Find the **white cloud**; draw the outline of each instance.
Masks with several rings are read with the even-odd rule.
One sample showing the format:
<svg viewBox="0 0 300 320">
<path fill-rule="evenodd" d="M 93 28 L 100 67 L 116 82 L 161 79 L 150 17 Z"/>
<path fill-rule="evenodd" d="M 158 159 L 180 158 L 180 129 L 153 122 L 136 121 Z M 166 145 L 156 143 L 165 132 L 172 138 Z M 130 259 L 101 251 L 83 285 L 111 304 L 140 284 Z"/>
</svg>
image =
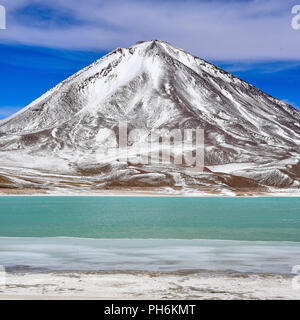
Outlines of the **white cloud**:
<svg viewBox="0 0 300 320">
<path fill-rule="evenodd" d="M 239 72 L 243 72 L 254 71 L 258 74 L 271 74 L 284 71 L 292 70 L 300 67 L 300 62 L 298 61 L 279 61 L 275 62 L 261 61 L 257 63 L 258 62 L 252 61 L 244 61 L 246 62 L 241 61 L 237 62 L 236 61 L 229 63 L 227 60 L 227 63 L 222 61 L 218 62 L 217 60 L 217 65 L 223 65 L 224 69 L 228 72 L 232 73 Z"/>
<path fill-rule="evenodd" d="M 0 42 L 20 43 L 50 47 L 74 49 L 93 49 L 110 50 L 120 46 L 128 47 L 139 40 L 147 40 L 155 38 L 164 40 L 204 58 L 213 59 L 300 59 L 300 31 L 296 31 L 291 28 L 291 10 L 295 1 L 285 0 L 261 0 L 237 1 L 178 1 L 164 0 L 160 1 L 116 0 L 105 1 L 87 0 L 80 2 L 76 0 L 54 0 L 47 2 L 40 0 L 1 0 L 7 8 L 7 30 L 0 33 Z M 34 21 L 25 23 L 20 17 L 19 10 L 29 5 L 46 6 L 52 9 L 52 15 L 50 20 L 42 21 Z M 71 22 L 62 24 L 58 22 L 64 17 Z"/>
<path fill-rule="evenodd" d="M 20 110 L 20 107 L 8 106 L 1 106 L 0 109 L 0 119 L 2 119 L 6 118 Z"/>
</svg>

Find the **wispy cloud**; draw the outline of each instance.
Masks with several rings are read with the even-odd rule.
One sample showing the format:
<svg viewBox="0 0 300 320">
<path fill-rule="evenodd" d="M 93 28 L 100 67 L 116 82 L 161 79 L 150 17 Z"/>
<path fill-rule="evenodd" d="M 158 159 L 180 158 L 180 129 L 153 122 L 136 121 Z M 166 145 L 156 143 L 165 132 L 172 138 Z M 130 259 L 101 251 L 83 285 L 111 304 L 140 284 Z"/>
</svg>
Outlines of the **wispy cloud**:
<svg viewBox="0 0 300 320">
<path fill-rule="evenodd" d="M 215 63 L 223 68 L 227 71 L 231 73 L 239 72 L 239 73 L 243 72 L 247 72 L 251 71 L 257 74 L 271 74 L 278 73 L 295 69 L 300 67 L 300 61 L 263 61 L 257 62 L 253 61 L 249 62 L 237 61 L 232 62 L 222 61 L 216 61 Z"/>
<path fill-rule="evenodd" d="M 2 119 L 6 118 L 20 110 L 20 105 L 19 107 L 9 106 L 1 106 L 0 104 L 0 119 Z"/>
<path fill-rule="evenodd" d="M 7 9 L 7 30 L 0 33 L 0 42 L 17 43 L 59 48 L 101 50 L 110 50 L 119 46 L 127 47 L 139 40 L 144 40 L 156 38 L 166 40 L 195 54 L 210 59 L 299 59 L 300 45 L 300 31 L 296 31 L 291 28 L 291 9 L 295 2 L 291 0 L 267 0 L 225 1 L 213 0 L 209 1 L 149 0 L 144 1 L 136 0 L 112 0 L 108 1 L 96 0 L 79 1 L 75 0 L 54 0 L 46 2 L 42 0 L 1 0 Z"/>
<path fill-rule="evenodd" d="M 289 104 L 295 108 L 299 110 L 300 110 L 300 105 L 296 105 L 298 104 L 294 102 L 289 100 L 290 99 L 280 99 L 283 101 Z"/>
</svg>

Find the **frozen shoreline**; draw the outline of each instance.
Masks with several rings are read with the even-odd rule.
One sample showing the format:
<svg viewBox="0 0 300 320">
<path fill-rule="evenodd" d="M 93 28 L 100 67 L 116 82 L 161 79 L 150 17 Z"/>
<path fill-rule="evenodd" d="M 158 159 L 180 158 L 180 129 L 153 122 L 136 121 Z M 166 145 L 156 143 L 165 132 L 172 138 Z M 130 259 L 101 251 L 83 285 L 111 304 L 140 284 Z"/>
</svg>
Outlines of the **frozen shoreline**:
<svg viewBox="0 0 300 320">
<path fill-rule="evenodd" d="M 299 250 L 300 246 L 299 242 L 273 241 L 252 241 L 196 239 L 192 240 L 168 239 L 99 239 L 75 238 L 22 238 L 0 237 L 0 262 L 11 273 L 76 272 L 82 273 L 101 272 L 114 272 L 154 273 L 158 272 L 171 273 L 191 273 L 206 272 L 227 274 L 231 273 L 252 274 L 272 274 L 290 276 L 293 267 L 300 264 Z"/>
<path fill-rule="evenodd" d="M 110 197 L 114 196 L 119 197 L 187 197 L 185 198 L 194 197 L 210 197 L 231 198 L 229 197 L 238 198 L 269 197 L 300 197 L 300 190 L 296 190 L 295 192 L 288 190 L 283 191 L 261 192 L 250 191 L 230 192 L 222 192 L 218 193 L 210 192 L 188 192 L 190 191 L 182 192 L 170 191 L 170 192 L 155 190 L 88 190 L 77 191 L 67 190 L 47 190 L 25 189 L 0 189 L 0 197 L 5 197 L 9 196 L 13 197 L 18 196 L 29 196 L 50 197 L 54 196 L 59 197 L 106 197 Z"/>
<path fill-rule="evenodd" d="M 237 299 L 300 299 L 300 290 L 293 289 L 291 276 L 264 274 L 221 274 L 208 272 L 204 273 L 170 273 L 148 272 L 68 272 L 58 273 L 50 272 L 48 273 L 6 273 L 6 286 L 0 287 L 0 300 L 7 299 L 87 299 L 91 300 L 98 299 L 169 299 L 222 299 L 226 300 Z"/>
</svg>

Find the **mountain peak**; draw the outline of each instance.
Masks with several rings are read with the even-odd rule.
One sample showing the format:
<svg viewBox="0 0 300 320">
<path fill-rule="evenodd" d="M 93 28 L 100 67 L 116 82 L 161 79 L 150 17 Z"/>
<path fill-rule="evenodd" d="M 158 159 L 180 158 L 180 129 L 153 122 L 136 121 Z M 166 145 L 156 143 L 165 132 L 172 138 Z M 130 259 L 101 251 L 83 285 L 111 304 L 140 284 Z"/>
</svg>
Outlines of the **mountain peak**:
<svg viewBox="0 0 300 320">
<path fill-rule="evenodd" d="M 238 180 L 253 187 L 264 186 L 291 186 L 296 187 L 300 185 L 299 167 L 300 141 L 300 112 L 219 68 L 163 41 L 154 39 L 137 43 L 127 49 L 118 48 L 70 77 L 13 116 L 0 122 L 0 150 L 2 158 L 8 163 L 10 168 L 14 166 L 9 159 L 15 159 L 14 154 L 23 154 L 20 158 L 34 155 L 38 160 L 41 156 L 43 161 L 30 161 L 31 165 L 40 169 L 49 170 L 49 164 L 45 166 L 46 159 L 62 164 L 54 169 L 62 173 L 89 175 L 89 172 L 97 173 L 106 186 L 113 182 L 121 184 L 122 179 L 141 185 L 146 173 L 150 176 L 148 183 L 156 186 L 163 181 L 169 186 L 173 186 L 180 181 L 184 184 L 192 183 L 199 186 L 210 184 L 217 188 L 233 189 L 237 187 L 234 175 L 240 176 Z M 95 162 L 95 154 L 99 146 L 98 136 L 107 129 L 115 131 L 120 121 L 127 121 L 129 129 L 142 128 L 149 131 L 153 129 L 186 129 L 203 128 L 205 133 L 205 164 L 209 169 L 204 173 L 200 173 L 198 178 L 188 178 L 181 168 L 171 166 L 166 169 L 150 166 L 142 168 L 129 165 L 121 170 L 117 165 L 112 165 L 104 172 Z M 115 145 L 114 140 L 106 140 L 101 142 Z M 158 173 L 161 178 L 157 180 Z"/>
<path fill-rule="evenodd" d="M 161 40 L 155 39 L 151 39 L 153 40 L 143 40 L 137 41 L 134 45 L 134 46 L 147 43 L 151 44 L 152 43 L 164 43 L 170 45 L 168 42 Z"/>
</svg>

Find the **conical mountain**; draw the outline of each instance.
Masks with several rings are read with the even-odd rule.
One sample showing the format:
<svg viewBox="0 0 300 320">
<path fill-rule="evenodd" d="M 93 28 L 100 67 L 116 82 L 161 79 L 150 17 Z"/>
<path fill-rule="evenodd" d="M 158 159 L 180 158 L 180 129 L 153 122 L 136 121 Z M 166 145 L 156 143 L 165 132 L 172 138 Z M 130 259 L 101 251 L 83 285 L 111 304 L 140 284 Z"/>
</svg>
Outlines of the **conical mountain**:
<svg viewBox="0 0 300 320">
<path fill-rule="evenodd" d="M 277 187 L 299 190 L 300 180 L 300 112 L 284 102 L 270 96 L 249 84 L 211 64 L 163 41 L 154 40 L 138 43 L 127 49 L 118 48 L 64 81 L 16 114 L 0 122 L 0 184 L 4 187 L 27 187 L 53 189 L 59 188 L 88 189 L 150 187 L 159 188 L 168 187 L 170 191 L 181 189 L 185 191 L 236 192 L 243 190 L 271 191 Z M 203 128 L 205 135 L 205 171 L 190 177 L 181 166 L 134 165 L 130 163 L 109 163 L 105 166 L 96 162 L 95 155 L 99 147 L 99 134 L 107 129 L 117 132 L 119 121 L 127 121 L 129 129 L 140 128 L 150 131 L 156 128 L 176 129 Z M 100 142 L 116 146 L 116 142 L 103 138 Z"/>
</svg>

